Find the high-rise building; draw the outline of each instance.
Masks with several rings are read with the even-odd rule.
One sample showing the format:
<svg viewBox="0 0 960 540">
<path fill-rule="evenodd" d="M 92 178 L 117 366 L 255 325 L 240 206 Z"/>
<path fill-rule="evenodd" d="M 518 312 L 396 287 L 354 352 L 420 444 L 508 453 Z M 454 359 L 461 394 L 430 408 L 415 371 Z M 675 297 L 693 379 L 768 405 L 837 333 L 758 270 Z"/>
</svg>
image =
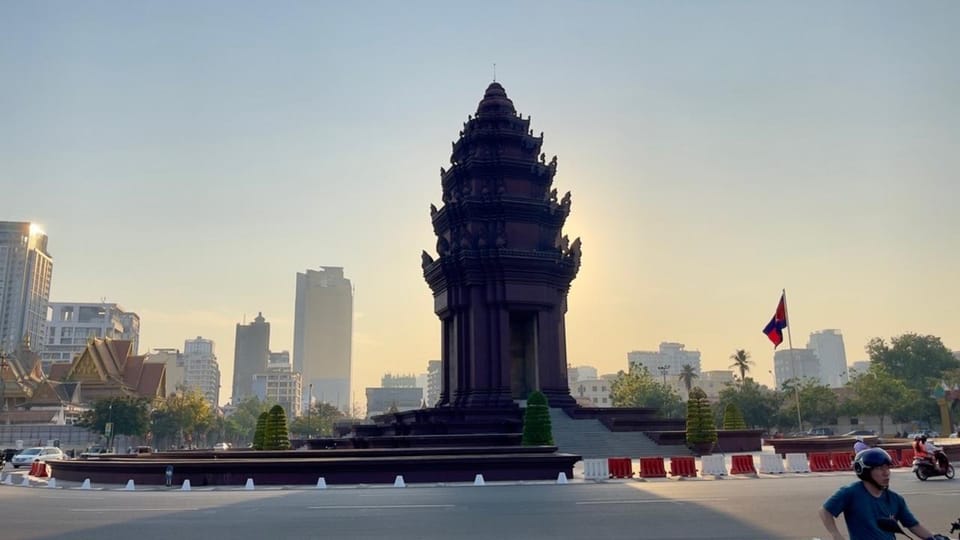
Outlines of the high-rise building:
<svg viewBox="0 0 960 540">
<path fill-rule="evenodd" d="M 231 402 L 235 404 L 254 394 L 253 389 L 253 379 L 255 374 L 264 373 L 267 369 L 269 358 L 270 325 L 263 317 L 261 312 L 250 325 L 236 324 L 236 331 L 233 382 Z"/>
<path fill-rule="evenodd" d="M 630 369 L 645 368 L 660 381 L 663 376 L 668 382 L 678 378 L 684 365 L 690 365 L 698 375 L 701 370 L 701 360 L 699 351 L 687 351 L 684 344 L 668 342 L 661 342 L 658 351 L 633 351 L 628 353 L 628 365 Z"/>
<path fill-rule="evenodd" d="M 302 374 L 304 385 L 312 385 L 313 395 L 322 402 L 330 403 L 347 414 L 350 410 L 352 318 L 353 314 L 353 293 L 350 280 L 345 278 L 342 267 L 321 267 L 321 270 L 308 270 L 297 274 L 296 289 L 294 341 L 294 370 Z"/>
<path fill-rule="evenodd" d="M 427 381 L 425 391 L 425 399 L 428 407 L 434 407 L 439 400 L 442 384 L 442 361 L 438 360 L 431 360 L 428 362 Z"/>
<path fill-rule="evenodd" d="M 848 368 L 848 376 L 860 375 L 864 374 L 868 372 L 871 364 L 870 360 L 859 360 L 859 361 L 852 362 Z"/>
<path fill-rule="evenodd" d="M 839 330 L 830 329 L 812 333 L 806 348 L 814 351 L 820 361 L 821 378 L 825 384 L 833 388 L 843 387 L 848 382 L 849 378 L 843 337 Z"/>
<path fill-rule="evenodd" d="M 784 382 L 793 379 L 805 380 L 810 378 L 820 384 L 824 384 L 821 376 L 820 361 L 814 350 L 808 349 L 783 349 L 775 351 L 774 358 L 774 374 L 777 388 L 781 388 Z"/>
<path fill-rule="evenodd" d="M 169 394 L 186 387 L 186 369 L 183 356 L 180 351 L 174 348 L 162 348 L 151 350 L 146 356 L 146 360 L 151 362 L 162 363 L 165 365 L 166 380 L 166 392 Z"/>
<path fill-rule="evenodd" d="M 46 342 L 45 336 L 47 312 L 53 267 L 52 257 L 47 251 L 48 237 L 35 225 L 24 222 L 0 222 L 0 352 L 13 352 L 28 336 L 30 345 L 35 352 L 41 352 Z"/>
<path fill-rule="evenodd" d="M 279 403 L 285 410 L 287 417 L 291 419 L 302 415 L 303 389 L 301 375 L 291 369 L 289 354 L 286 350 L 279 353 L 270 353 L 270 358 L 266 371 L 253 374 L 251 387 L 252 395 L 256 395 L 260 400 Z"/>
<path fill-rule="evenodd" d="M 576 382 L 583 380 L 598 380 L 598 372 L 595 367 L 583 365 L 585 366 L 568 366 L 567 374 L 568 376 L 568 384 L 572 391 L 574 388 Z"/>
<path fill-rule="evenodd" d="M 190 389 L 198 389 L 213 407 L 217 407 L 219 403 L 220 373 L 219 366 L 215 354 L 215 345 L 213 341 L 199 336 L 195 339 L 185 339 L 183 357 L 185 376 L 185 388 Z"/>
<path fill-rule="evenodd" d="M 90 338 L 109 338 L 115 340 L 123 340 L 132 342 L 132 355 L 138 355 L 140 319 L 136 313 L 125 311 L 122 306 L 115 303 L 95 303 L 49 302 L 49 315 L 46 322 L 46 340 L 41 357 L 45 371 L 49 372 L 49 364 L 64 362 L 68 363 L 72 361 L 75 355 L 83 353 Z"/>
</svg>

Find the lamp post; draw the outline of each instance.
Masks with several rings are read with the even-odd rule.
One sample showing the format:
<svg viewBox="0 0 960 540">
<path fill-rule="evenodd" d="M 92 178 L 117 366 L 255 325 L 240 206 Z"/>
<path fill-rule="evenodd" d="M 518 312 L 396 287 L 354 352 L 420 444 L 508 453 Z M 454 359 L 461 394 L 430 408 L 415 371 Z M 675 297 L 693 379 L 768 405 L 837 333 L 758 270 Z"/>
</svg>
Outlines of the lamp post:
<svg viewBox="0 0 960 540">
<path fill-rule="evenodd" d="M 9 423 L 9 417 L 7 413 L 7 404 L 5 398 L 5 389 L 6 385 L 3 377 L 3 373 L 7 365 L 7 360 L 8 356 L 4 353 L 0 351 L 0 406 L 1 404 L 4 418 L 4 423 Z"/>
<path fill-rule="evenodd" d="M 663 385 L 666 386 L 666 377 L 668 370 L 669 372 L 670 366 L 668 365 L 662 365 L 657 367 L 657 368 L 661 373 L 663 381 Z"/>
<path fill-rule="evenodd" d="M 312 423 L 312 401 L 313 403 L 312 393 L 313 383 L 309 383 L 308 388 L 308 408 L 307 413 L 308 425 L 308 439 L 314 430 Z"/>
</svg>

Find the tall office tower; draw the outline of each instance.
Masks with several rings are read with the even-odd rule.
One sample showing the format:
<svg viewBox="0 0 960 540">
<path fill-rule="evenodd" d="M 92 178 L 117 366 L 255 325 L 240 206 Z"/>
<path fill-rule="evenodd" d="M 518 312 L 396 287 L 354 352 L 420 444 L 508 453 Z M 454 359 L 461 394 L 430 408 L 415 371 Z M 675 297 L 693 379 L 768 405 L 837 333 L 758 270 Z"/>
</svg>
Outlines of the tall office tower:
<svg viewBox="0 0 960 540">
<path fill-rule="evenodd" d="M 64 362 L 71 362 L 76 355 L 84 351 L 90 338 L 109 338 L 115 340 L 123 340 L 132 342 L 132 355 L 138 355 L 140 320 L 136 313 L 124 311 L 123 307 L 114 303 L 49 302 L 49 317 L 46 323 L 46 342 L 41 355 L 45 371 L 49 371 L 49 364 Z"/>
<path fill-rule="evenodd" d="M 27 336 L 34 352 L 41 352 L 47 341 L 45 337 L 46 320 L 53 266 L 52 259 L 47 250 L 48 237 L 35 225 L 24 222 L 0 222 L 0 352 L 13 352 Z"/>
<path fill-rule="evenodd" d="M 302 415 L 303 392 L 301 374 L 291 371 L 290 357 L 287 351 L 269 354 L 270 359 L 265 372 L 259 372 L 253 375 L 252 392 L 262 401 L 276 402 L 283 407 L 289 419 L 293 419 Z"/>
<path fill-rule="evenodd" d="M 253 378 L 255 374 L 266 372 L 270 354 L 269 350 L 270 326 L 262 316 L 260 312 L 253 322 L 248 325 L 236 324 L 236 332 L 233 383 L 231 402 L 235 405 L 245 398 L 253 395 Z"/>
<path fill-rule="evenodd" d="M 820 361 L 821 378 L 829 387 L 836 388 L 843 387 L 849 380 L 843 337 L 839 330 L 830 329 L 812 333 L 806 348 L 814 350 Z"/>
<path fill-rule="evenodd" d="M 442 384 L 442 360 L 428 360 L 427 382 L 425 390 L 425 399 L 428 407 L 434 407 L 439 400 Z"/>
<path fill-rule="evenodd" d="M 185 340 L 184 344 L 183 359 L 185 375 L 185 386 L 189 389 L 198 389 L 213 407 L 217 407 L 219 403 L 220 371 L 214 351 L 215 345 L 213 341 L 199 336 L 194 340 Z"/>
<path fill-rule="evenodd" d="M 628 353 L 628 366 L 632 369 L 646 367 L 649 373 L 659 380 L 662 376 L 669 382 L 676 380 L 685 365 L 690 364 L 699 375 L 701 368 L 700 351 L 687 351 L 684 344 L 667 342 L 662 342 L 659 346 L 659 351 L 633 351 Z"/>
<path fill-rule="evenodd" d="M 296 289 L 294 341 L 294 370 L 302 374 L 304 387 L 312 388 L 312 395 L 322 402 L 330 403 L 345 413 L 350 412 L 352 318 L 353 310 L 353 294 L 351 282 L 345 278 L 342 267 L 321 267 L 321 270 L 308 270 L 297 274 Z"/>
<path fill-rule="evenodd" d="M 810 378 L 820 384 L 825 384 L 821 375 L 820 361 L 814 350 L 808 349 L 782 349 L 774 352 L 774 374 L 777 388 L 782 388 L 784 382 L 793 379 L 805 380 Z"/>
</svg>

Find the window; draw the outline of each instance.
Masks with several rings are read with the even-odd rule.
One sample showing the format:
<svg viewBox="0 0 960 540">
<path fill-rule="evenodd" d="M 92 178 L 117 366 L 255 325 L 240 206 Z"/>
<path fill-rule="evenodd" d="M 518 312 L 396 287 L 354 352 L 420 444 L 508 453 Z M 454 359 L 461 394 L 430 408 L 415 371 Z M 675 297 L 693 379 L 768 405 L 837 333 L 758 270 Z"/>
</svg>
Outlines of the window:
<svg viewBox="0 0 960 540">
<path fill-rule="evenodd" d="M 595 392 L 597 392 L 597 386 L 595 385 L 592 386 L 592 391 Z"/>
<path fill-rule="evenodd" d="M 60 312 L 60 320 L 65 322 L 74 320 L 74 316 L 73 307 L 72 306 L 68 307 L 63 307 Z"/>
</svg>

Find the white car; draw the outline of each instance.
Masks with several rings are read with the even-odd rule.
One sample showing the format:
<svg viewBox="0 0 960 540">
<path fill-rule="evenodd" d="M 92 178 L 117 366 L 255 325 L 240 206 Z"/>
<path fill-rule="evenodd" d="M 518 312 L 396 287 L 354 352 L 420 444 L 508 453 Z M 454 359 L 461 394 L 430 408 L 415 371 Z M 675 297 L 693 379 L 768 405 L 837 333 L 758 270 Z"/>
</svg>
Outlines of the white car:
<svg viewBox="0 0 960 540">
<path fill-rule="evenodd" d="M 18 468 L 21 466 L 30 466 L 35 460 L 39 459 L 43 461 L 56 460 L 60 460 L 64 459 L 64 454 L 58 447 L 33 447 L 25 449 L 16 455 L 11 459 L 11 463 L 14 468 Z"/>
<path fill-rule="evenodd" d="M 221 442 L 217 443 L 213 446 L 213 450 L 218 451 L 225 451 L 230 449 L 230 443 Z"/>
</svg>

